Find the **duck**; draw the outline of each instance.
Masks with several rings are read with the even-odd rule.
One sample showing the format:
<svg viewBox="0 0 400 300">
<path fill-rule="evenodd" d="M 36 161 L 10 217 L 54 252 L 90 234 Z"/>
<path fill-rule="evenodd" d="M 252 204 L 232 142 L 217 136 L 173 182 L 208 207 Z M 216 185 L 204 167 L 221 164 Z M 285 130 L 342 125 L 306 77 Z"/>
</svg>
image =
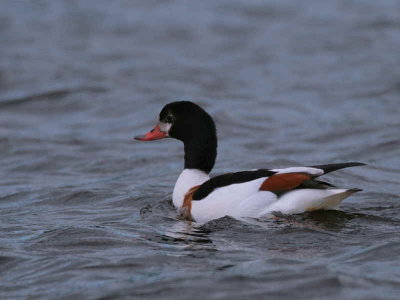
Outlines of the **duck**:
<svg viewBox="0 0 400 300">
<path fill-rule="evenodd" d="M 167 104 L 163 107 L 159 115 L 159 120 L 155 127 L 145 134 L 133 137 L 139 141 L 152 141 L 167 138 L 173 138 L 183 142 L 184 150 L 184 167 L 175 184 L 172 195 L 172 201 L 180 217 L 193 222 L 204 223 L 227 216 L 237 219 L 248 218 L 262 218 L 279 213 L 284 215 L 301 213 L 319 210 L 329 210 L 337 208 L 344 199 L 361 190 L 357 188 L 339 188 L 318 178 L 323 175 L 344 168 L 366 165 L 359 162 L 335 163 L 310 166 L 298 166 L 276 169 L 267 168 L 234 172 L 211 177 L 209 175 L 215 164 L 217 155 L 217 133 L 215 124 L 211 116 L 200 106 L 190 101 L 178 101 Z"/>
</svg>

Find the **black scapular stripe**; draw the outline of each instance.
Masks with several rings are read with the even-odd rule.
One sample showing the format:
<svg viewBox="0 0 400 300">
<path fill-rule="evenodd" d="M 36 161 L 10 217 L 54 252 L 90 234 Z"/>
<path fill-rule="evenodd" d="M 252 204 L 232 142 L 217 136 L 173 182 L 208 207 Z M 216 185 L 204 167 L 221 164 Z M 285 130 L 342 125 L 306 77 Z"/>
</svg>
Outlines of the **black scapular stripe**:
<svg viewBox="0 0 400 300">
<path fill-rule="evenodd" d="M 263 177 L 268 177 L 277 173 L 267 169 L 258 169 L 260 170 L 248 171 L 244 171 L 232 173 L 228 173 L 217 176 L 210 179 L 202 184 L 196 191 L 193 195 L 192 200 L 200 200 L 206 197 L 217 188 L 227 186 L 233 184 L 242 183 L 254 180 Z"/>
<path fill-rule="evenodd" d="M 358 162 L 350 162 L 346 163 L 342 163 L 330 164 L 322 165 L 310 166 L 311 168 L 315 168 L 322 169 L 324 172 L 324 174 L 335 171 L 340 169 L 345 168 L 356 166 L 361 166 L 366 165 L 366 164 Z"/>
</svg>

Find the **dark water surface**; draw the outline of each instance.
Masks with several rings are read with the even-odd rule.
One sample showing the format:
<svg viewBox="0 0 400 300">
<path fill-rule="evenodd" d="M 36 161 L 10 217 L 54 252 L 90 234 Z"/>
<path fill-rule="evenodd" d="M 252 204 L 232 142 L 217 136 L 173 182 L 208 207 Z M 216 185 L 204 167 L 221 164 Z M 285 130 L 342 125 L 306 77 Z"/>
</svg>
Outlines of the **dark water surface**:
<svg viewBox="0 0 400 300">
<path fill-rule="evenodd" d="M 164 299 L 257 299 L 261 298 L 324 299 L 398 299 L 400 292 L 400 138 L 400 1 L 390 1 L 230 1 L 10 1 L 0 1 L 0 297 L 4 299 L 44 298 L 59 299 L 131 298 Z M 345 201 L 340 211 L 320 212 L 282 217 L 276 220 L 249 220 L 243 223 L 226 217 L 199 227 L 177 220 L 171 201 L 172 188 L 183 165 L 181 143 L 171 140 L 148 143 L 136 143 L 130 139 L 153 126 L 163 105 L 177 99 L 193 100 L 203 106 L 215 117 L 219 135 L 219 157 L 213 174 L 260 167 L 280 167 L 360 160 L 369 166 L 343 170 L 324 178 L 335 184 L 365 189 Z"/>
</svg>

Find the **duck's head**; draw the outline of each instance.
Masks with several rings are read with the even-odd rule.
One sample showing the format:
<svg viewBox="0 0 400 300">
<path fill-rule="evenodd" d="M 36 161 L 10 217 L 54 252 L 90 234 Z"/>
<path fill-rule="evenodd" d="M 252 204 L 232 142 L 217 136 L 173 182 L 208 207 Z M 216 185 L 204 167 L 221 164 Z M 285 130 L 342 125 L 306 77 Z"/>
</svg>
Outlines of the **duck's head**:
<svg viewBox="0 0 400 300">
<path fill-rule="evenodd" d="M 153 129 L 143 135 L 136 136 L 135 139 L 141 141 L 150 141 L 170 137 L 180 140 L 185 143 L 196 141 L 203 141 L 207 139 L 216 137 L 216 131 L 214 122 L 208 113 L 195 103 L 188 101 L 179 101 L 166 104 L 159 114 L 159 121 Z"/>
<path fill-rule="evenodd" d="M 161 111 L 159 117 L 159 121 L 154 128 L 145 134 L 135 137 L 136 140 L 143 141 L 149 141 L 161 139 L 169 137 L 177 139 L 183 142 L 185 146 L 185 168 L 199 168 L 209 173 L 215 162 L 217 143 L 216 129 L 214 122 L 209 114 L 198 105 L 189 101 L 180 101 L 167 104 Z"/>
</svg>

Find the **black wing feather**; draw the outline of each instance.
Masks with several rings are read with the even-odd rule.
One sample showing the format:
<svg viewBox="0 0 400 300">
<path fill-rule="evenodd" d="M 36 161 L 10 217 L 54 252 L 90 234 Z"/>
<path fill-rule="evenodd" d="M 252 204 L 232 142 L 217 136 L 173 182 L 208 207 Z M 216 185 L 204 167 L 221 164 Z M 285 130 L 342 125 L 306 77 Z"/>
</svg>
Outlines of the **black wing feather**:
<svg viewBox="0 0 400 300">
<path fill-rule="evenodd" d="M 241 183 L 257 179 L 263 177 L 268 177 L 277 173 L 267 169 L 258 169 L 260 170 L 248 171 L 244 171 L 232 173 L 223 174 L 212 178 L 202 184 L 196 191 L 193 195 L 192 200 L 199 200 L 203 199 L 209 195 L 213 191 L 217 188 L 227 186 L 233 184 Z"/>
</svg>

